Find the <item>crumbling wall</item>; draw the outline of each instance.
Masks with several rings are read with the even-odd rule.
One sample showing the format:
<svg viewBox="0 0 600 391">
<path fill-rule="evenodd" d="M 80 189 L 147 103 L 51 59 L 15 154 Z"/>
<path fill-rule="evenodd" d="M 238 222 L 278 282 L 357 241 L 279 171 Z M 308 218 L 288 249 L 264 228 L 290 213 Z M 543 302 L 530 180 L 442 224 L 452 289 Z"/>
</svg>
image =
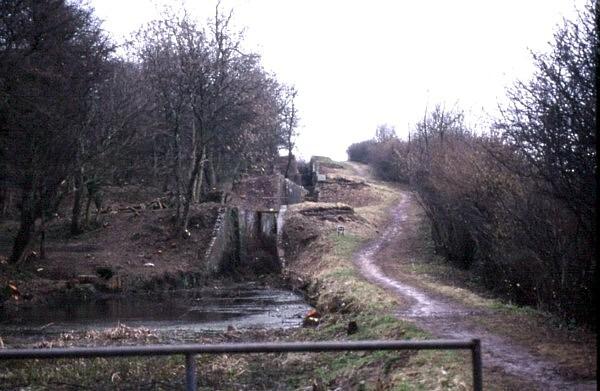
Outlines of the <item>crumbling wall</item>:
<svg viewBox="0 0 600 391">
<path fill-rule="evenodd" d="M 257 218 L 257 214 L 256 211 L 240 209 L 238 217 L 239 215 L 240 259 L 240 264 L 248 264 L 253 256 L 253 251 L 258 243 L 259 222 Z"/>
<path fill-rule="evenodd" d="M 278 175 L 265 175 L 248 177 L 241 180 L 234 186 L 231 204 L 235 205 L 243 209 L 248 210 L 271 209 L 269 208 L 277 209 L 280 204 L 280 179 Z"/>
<path fill-rule="evenodd" d="M 277 255 L 277 212 L 269 210 L 260 211 L 240 209 L 236 207 L 222 207 L 219 213 L 210 244 L 205 254 L 199 256 L 203 263 L 204 270 L 208 274 L 219 274 L 231 272 L 240 268 L 246 268 L 262 273 L 273 271 L 277 271 L 280 267 Z"/>
<path fill-rule="evenodd" d="M 288 156 L 282 156 L 278 157 L 276 164 L 277 170 L 280 174 L 285 175 L 287 169 L 288 177 L 292 182 L 302 185 L 302 179 L 298 167 L 298 163 L 295 156 L 293 154 L 290 163 L 288 171 Z"/>
<path fill-rule="evenodd" d="M 332 177 L 320 183 L 319 182 L 318 202 L 341 202 L 346 203 L 354 207 L 360 207 L 368 205 L 378 201 L 380 197 L 372 192 L 369 184 L 363 181 L 358 181 L 343 177 Z"/>
<path fill-rule="evenodd" d="M 257 272 L 277 271 L 281 266 L 281 262 L 278 256 L 278 231 L 283 220 L 279 217 L 281 206 L 303 202 L 307 192 L 303 187 L 287 179 L 282 175 L 276 175 L 250 178 L 239 187 L 245 191 L 240 191 L 237 197 L 236 207 L 224 207 L 220 209 L 210 245 L 206 253 L 202 258 L 206 269 L 209 274 L 221 273 L 234 270 L 238 268 L 248 268 Z"/>
<path fill-rule="evenodd" d="M 268 209 L 278 210 L 281 205 L 293 204 L 303 202 L 305 197 L 308 193 L 306 189 L 281 175 L 281 174 L 258 176 L 246 178 L 236 185 L 232 203 L 244 209 L 251 210 L 270 210 Z"/>
<path fill-rule="evenodd" d="M 320 172 L 320 162 L 313 157 L 310 162 L 310 166 L 312 175 L 311 174 L 312 180 L 312 184 L 313 188 L 317 186 L 319 177 L 321 175 Z"/>
<path fill-rule="evenodd" d="M 277 218 L 278 212 L 268 211 L 258 211 L 259 227 L 258 238 L 262 249 L 276 256 L 277 226 Z"/>
<path fill-rule="evenodd" d="M 239 223 L 238 208 L 221 207 L 215 224 L 210 244 L 204 254 L 199 254 L 199 258 L 202 260 L 202 265 L 206 273 L 210 275 L 222 273 L 234 270 L 239 263 L 240 256 Z"/>
<path fill-rule="evenodd" d="M 301 186 L 286 178 L 282 178 L 280 183 L 281 191 L 281 205 L 287 205 L 299 203 L 303 202 L 308 192 L 305 188 Z"/>
</svg>

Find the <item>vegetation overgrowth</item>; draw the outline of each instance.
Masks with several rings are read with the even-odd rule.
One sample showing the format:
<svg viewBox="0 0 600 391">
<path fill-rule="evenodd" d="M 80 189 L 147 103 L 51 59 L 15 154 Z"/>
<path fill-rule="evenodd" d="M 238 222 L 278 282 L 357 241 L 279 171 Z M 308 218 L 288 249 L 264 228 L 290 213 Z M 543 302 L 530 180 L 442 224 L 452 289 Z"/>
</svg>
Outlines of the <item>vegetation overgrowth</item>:
<svg viewBox="0 0 600 391">
<path fill-rule="evenodd" d="M 385 339 L 423 339 L 431 336 L 410 323 L 396 318 L 397 300 L 391 293 L 365 280 L 354 265 L 354 255 L 377 234 L 375 226 L 384 224 L 388 210 L 397 200 L 398 194 L 387 187 L 372 183 L 367 187 L 352 190 L 356 192 L 379 192 L 378 202 L 354 209 L 358 217 L 347 222 L 348 231 L 345 236 L 335 233 L 336 222 L 322 221 L 319 215 L 305 217 L 300 213 L 303 208 L 326 207 L 340 204 L 308 203 L 290 206 L 286 217 L 287 264 L 286 273 L 289 283 L 303 289 L 317 311 L 317 323 L 297 330 L 279 331 L 236 331 L 188 335 L 181 342 L 208 343 L 240 341 L 307 341 Z M 334 388 L 371 390 L 388 389 L 400 390 L 437 388 L 463 390 L 468 389 L 470 380 L 470 363 L 468 352 L 407 352 L 273 354 L 265 355 L 230 355 L 198 357 L 199 389 L 290 389 L 307 388 L 322 390 Z M 17 388 L 26 385 L 47 389 L 69 389 L 73 386 L 95 388 L 173 389 L 183 387 L 184 365 L 182 357 L 138 358 L 9 362 L 3 363 L 0 379 L 6 387 Z M 174 335 L 164 335 L 157 331 L 121 325 L 113 330 L 69 333 L 50 338 L 36 346 L 40 347 L 173 342 Z M 348 332 L 351 321 L 357 326 L 352 332 Z M 303 232 L 300 237 L 293 232 Z"/>
<path fill-rule="evenodd" d="M 45 226 L 56 218 L 61 204 L 70 203 L 70 232 L 77 235 L 90 228 L 90 209 L 103 210 L 103 190 L 109 185 L 139 184 L 157 188 L 167 194 L 174 213 L 174 234 L 184 238 L 189 224 L 190 205 L 211 197 L 211 192 L 228 190 L 245 174 L 274 172 L 281 148 L 288 151 L 285 174 L 290 170 L 298 113 L 294 102 L 296 90 L 280 81 L 263 67 L 260 55 L 245 49 L 243 34 L 232 28 L 232 15 L 217 5 L 213 18 L 204 23 L 195 20 L 183 9 L 168 9 L 156 20 L 146 24 L 124 45 L 118 48 L 103 29 L 93 10 L 85 2 L 63 0 L 37 1 L 0 1 L 0 218 L 18 219 L 20 223 L 9 258 L 10 263 L 18 263 L 31 255 L 33 244 L 42 241 L 40 256 L 44 256 Z"/>
<path fill-rule="evenodd" d="M 576 21 L 567 21 L 557 30 L 549 53 L 534 54 L 536 70 L 531 80 L 517 83 L 508 90 L 508 101 L 488 132 L 478 133 L 466 126 L 463 113 L 458 109 L 448 110 L 439 105 L 425 112 L 425 116 L 410 133 L 407 140 L 398 139 L 392 127 L 383 125 L 378 128 L 374 139 L 353 144 L 348 149 L 349 160 L 371 164 L 379 178 L 410 184 L 418 193 L 420 201 L 432 223 L 433 237 L 439 251 L 453 264 L 476 273 L 483 284 L 517 304 L 524 304 L 551 311 L 566 320 L 595 324 L 596 310 L 594 289 L 597 272 L 597 220 L 596 201 L 597 193 L 596 116 L 597 90 L 596 79 L 598 44 L 596 27 L 597 9 L 593 2 L 589 2 Z"/>
</svg>

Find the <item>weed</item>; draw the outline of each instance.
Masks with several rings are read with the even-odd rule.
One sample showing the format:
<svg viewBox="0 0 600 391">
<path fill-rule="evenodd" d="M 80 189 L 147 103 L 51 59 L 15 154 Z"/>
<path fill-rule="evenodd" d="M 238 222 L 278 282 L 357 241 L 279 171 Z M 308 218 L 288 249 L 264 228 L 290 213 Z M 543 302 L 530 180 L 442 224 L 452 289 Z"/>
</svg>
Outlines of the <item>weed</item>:
<svg viewBox="0 0 600 391">
<path fill-rule="evenodd" d="M 365 240 L 354 234 L 339 235 L 336 233 L 330 233 L 328 240 L 333 244 L 334 254 L 335 256 L 347 259 L 351 259 L 353 255 L 362 243 Z"/>
</svg>

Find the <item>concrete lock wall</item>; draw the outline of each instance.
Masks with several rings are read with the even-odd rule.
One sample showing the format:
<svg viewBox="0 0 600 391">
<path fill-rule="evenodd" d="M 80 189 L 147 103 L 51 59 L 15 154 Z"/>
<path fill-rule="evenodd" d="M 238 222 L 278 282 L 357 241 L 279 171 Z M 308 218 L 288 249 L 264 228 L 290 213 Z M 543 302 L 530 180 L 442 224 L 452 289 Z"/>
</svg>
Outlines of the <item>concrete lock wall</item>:
<svg viewBox="0 0 600 391">
<path fill-rule="evenodd" d="M 258 211 L 259 223 L 259 244 L 264 251 L 276 257 L 277 253 L 277 217 L 278 213 L 269 211 Z"/>
<path fill-rule="evenodd" d="M 234 270 L 240 266 L 246 266 L 251 268 L 260 267 L 266 261 L 265 257 L 277 257 L 277 212 L 265 211 L 243 210 L 236 207 L 224 207 L 219 212 L 210 244 L 203 258 L 204 269 L 208 275 L 213 274 L 226 273 Z"/>
<path fill-rule="evenodd" d="M 240 266 L 255 267 L 263 267 L 269 264 L 268 257 L 275 259 L 278 257 L 278 233 L 281 229 L 278 224 L 282 225 L 283 220 L 279 214 L 283 214 L 286 208 L 281 206 L 302 202 L 307 192 L 303 187 L 279 175 L 275 199 L 279 201 L 273 210 L 259 210 L 243 209 L 236 207 L 221 207 L 213 231 L 211 242 L 205 254 L 198 254 L 207 274 L 216 274 L 231 271 Z M 279 260 L 280 267 L 283 260 Z"/>
<path fill-rule="evenodd" d="M 239 264 L 240 255 L 239 224 L 238 210 L 235 208 L 224 207 L 220 209 L 213 231 L 212 239 L 204 256 L 199 257 L 203 262 L 203 266 L 207 274 L 216 274 L 225 272 L 234 268 Z"/>
<path fill-rule="evenodd" d="M 282 185 L 282 204 L 287 205 L 299 203 L 303 202 L 304 198 L 309 192 L 303 187 L 297 184 L 286 178 L 283 178 Z"/>
<path fill-rule="evenodd" d="M 259 222 L 257 214 L 255 211 L 243 210 L 239 210 L 239 222 L 240 254 L 240 263 L 245 265 L 249 264 L 253 257 L 254 250 L 258 243 Z"/>
</svg>

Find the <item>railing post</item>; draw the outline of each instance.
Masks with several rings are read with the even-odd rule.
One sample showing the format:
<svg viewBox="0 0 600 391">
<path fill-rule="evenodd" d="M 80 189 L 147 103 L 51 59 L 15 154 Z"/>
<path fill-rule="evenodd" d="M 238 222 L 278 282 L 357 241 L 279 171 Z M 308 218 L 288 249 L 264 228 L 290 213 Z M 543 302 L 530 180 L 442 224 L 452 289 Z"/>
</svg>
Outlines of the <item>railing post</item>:
<svg viewBox="0 0 600 391">
<path fill-rule="evenodd" d="M 185 357 L 186 365 L 185 363 L 186 371 L 186 391 L 196 391 L 197 389 L 196 363 L 194 354 L 186 354 Z"/>
<path fill-rule="evenodd" d="M 465 340 L 392 341 L 343 341 L 269 343 L 207 344 L 134 346 L 82 347 L 42 349 L 0 349 L 0 361 L 11 359 L 42 359 L 65 358 L 116 357 L 162 355 L 185 355 L 185 389 L 191 391 L 197 391 L 197 372 L 195 356 L 199 354 L 223 354 L 227 353 L 238 354 L 249 353 L 306 352 L 359 351 L 390 350 L 400 350 L 413 349 L 417 350 L 448 349 L 470 349 L 472 354 L 473 390 L 478 391 L 483 391 L 483 385 L 481 343 L 479 339 Z"/>
<path fill-rule="evenodd" d="M 480 339 L 473 339 L 472 356 L 473 378 L 473 391 L 483 391 L 482 361 L 481 352 L 481 343 Z"/>
</svg>

